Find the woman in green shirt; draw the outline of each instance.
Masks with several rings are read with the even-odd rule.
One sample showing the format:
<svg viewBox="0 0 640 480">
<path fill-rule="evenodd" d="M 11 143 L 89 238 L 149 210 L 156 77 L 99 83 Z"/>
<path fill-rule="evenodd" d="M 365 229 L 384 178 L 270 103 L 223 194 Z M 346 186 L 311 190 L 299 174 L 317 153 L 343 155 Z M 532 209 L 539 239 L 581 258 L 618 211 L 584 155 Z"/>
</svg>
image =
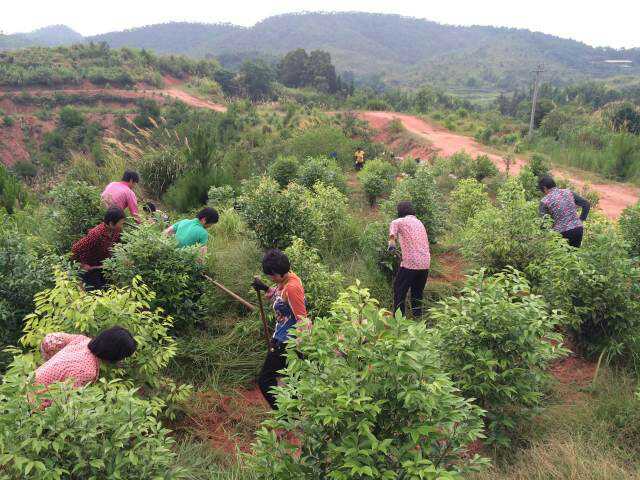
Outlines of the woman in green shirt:
<svg viewBox="0 0 640 480">
<path fill-rule="evenodd" d="M 200 252 L 202 256 L 206 255 L 207 250 L 208 234 L 207 229 L 218 222 L 219 214 L 215 209 L 207 207 L 200 211 L 195 219 L 184 219 L 178 222 L 164 230 L 164 235 L 175 235 L 177 242 L 181 248 L 196 245 L 201 245 Z"/>
</svg>

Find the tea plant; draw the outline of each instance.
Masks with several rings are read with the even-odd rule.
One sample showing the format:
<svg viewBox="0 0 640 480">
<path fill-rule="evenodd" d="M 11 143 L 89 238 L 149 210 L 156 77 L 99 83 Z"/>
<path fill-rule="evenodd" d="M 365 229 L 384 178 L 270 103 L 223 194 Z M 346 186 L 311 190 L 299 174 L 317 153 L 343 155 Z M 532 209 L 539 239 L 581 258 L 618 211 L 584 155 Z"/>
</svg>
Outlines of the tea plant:
<svg viewBox="0 0 640 480">
<path fill-rule="evenodd" d="M 423 324 L 408 320 L 401 316 L 388 316 L 367 293 L 356 286 L 341 294 L 328 317 L 316 321 L 312 330 L 301 332 L 299 349 L 305 360 L 300 360 L 293 345 L 287 352 L 288 361 L 286 386 L 278 387 L 278 409 L 259 431 L 252 464 L 259 478 L 279 479 L 304 478 L 360 479 L 371 478 L 394 478 L 419 479 L 456 478 L 481 467 L 487 462 L 478 456 L 466 456 L 466 446 L 480 436 L 482 425 L 480 408 L 460 396 L 449 377 L 440 369 L 439 355 L 433 345 L 432 336 Z M 294 453 L 298 447 L 276 436 L 278 430 L 290 431 L 300 440 L 299 453 Z"/>
<path fill-rule="evenodd" d="M 202 275 L 204 268 L 198 260 L 199 256 L 198 247 L 178 248 L 174 238 L 168 238 L 161 234 L 157 226 L 145 224 L 135 229 L 126 230 L 122 235 L 120 243 L 114 246 L 112 257 L 104 262 L 104 270 L 106 277 L 116 284 L 124 287 L 129 285 L 137 275 L 156 294 L 150 303 L 152 308 L 160 307 L 175 318 L 174 325 L 178 328 L 193 324 L 200 313 L 197 307 L 197 302 L 202 292 L 205 281 Z"/>
<path fill-rule="evenodd" d="M 456 187 L 450 194 L 448 203 L 449 207 L 448 217 L 450 223 L 454 228 L 459 229 L 464 228 L 468 221 L 479 211 L 483 210 L 491 205 L 490 199 L 483 184 L 474 179 L 463 179 L 458 182 Z"/>
<path fill-rule="evenodd" d="M 346 193 L 346 179 L 336 161 L 328 158 L 307 158 L 302 164 L 299 169 L 297 177 L 297 182 L 308 188 L 312 188 L 316 183 L 320 182 L 328 186 L 332 186 L 338 189 L 341 193 Z"/>
<path fill-rule="evenodd" d="M 640 256 L 640 203 L 635 204 L 637 205 L 628 206 L 622 213 L 619 219 L 619 227 L 622 235 L 629 245 L 629 252 L 635 256 Z"/>
<path fill-rule="evenodd" d="M 362 184 L 366 195 L 371 205 L 375 204 L 378 198 L 390 194 L 395 181 L 395 169 L 393 165 L 381 159 L 375 159 L 367 162 L 358 176 Z"/>
<path fill-rule="evenodd" d="M 513 270 L 489 276 L 483 270 L 469 277 L 460 297 L 449 297 L 430 310 L 430 317 L 435 323 L 435 330 L 445 368 L 467 398 L 475 398 L 478 405 L 487 411 L 488 440 L 503 445 L 509 444 L 508 433 L 515 429 L 517 419 L 532 412 L 533 408 L 540 405 L 549 376 L 545 371 L 550 363 L 562 355 L 563 351 L 559 345 L 563 337 L 553 330 L 562 322 L 562 317 L 556 312 L 548 313 L 545 301 L 542 297 L 530 294 L 530 285 L 522 274 Z"/>
<path fill-rule="evenodd" d="M 32 373 L 36 365 L 31 355 L 17 356 L 0 384 L 0 478 L 4 479 L 75 480 L 95 478 L 150 478 L 168 480 L 187 478 L 187 470 L 175 467 L 174 440 L 156 417 L 161 407 L 161 402 L 141 399 L 136 389 L 126 389 L 118 381 L 107 382 L 78 389 L 63 383 L 52 384 L 43 394 L 41 387 L 32 385 Z M 51 404 L 46 408 L 39 408 L 38 404 L 45 400 Z"/>
<path fill-rule="evenodd" d="M 290 183 L 296 179 L 298 175 L 298 171 L 300 167 L 300 163 L 298 159 L 291 156 L 287 157 L 283 156 L 279 156 L 275 161 L 269 165 L 268 172 L 269 176 L 276 180 L 281 187 L 284 188 Z"/>
</svg>

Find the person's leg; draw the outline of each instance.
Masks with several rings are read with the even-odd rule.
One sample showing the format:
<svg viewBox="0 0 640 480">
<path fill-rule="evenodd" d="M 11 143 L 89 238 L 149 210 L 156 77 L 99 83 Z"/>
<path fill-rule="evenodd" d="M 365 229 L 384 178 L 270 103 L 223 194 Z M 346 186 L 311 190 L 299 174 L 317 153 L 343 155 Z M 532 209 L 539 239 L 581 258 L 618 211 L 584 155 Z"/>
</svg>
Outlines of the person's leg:
<svg viewBox="0 0 640 480">
<path fill-rule="evenodd" d="M 406 296 L 410 287 L 411 281 L 411 271 L 405 268 L 400 267 L 397 272 L 393 287 L 394 289 L 394 297 L 393 314 L 400 308 L 402 314 L 405 315 L 405 304 Z"/>
<path fill-rule="evenodd" d="M 99 290 L 103 289 L 106 285 L 106 281 L 103 274 L 101 269 L 89 270 L 91 271 L 82 272 L 80 275 L 85 285 L 86 291 Z"/>
<path fill-rule="evenodd" d="M 274 394 L 271 390 L 278 385 L 278 378 L 282 376 L 279 371 L 286 367 L 286 358 L 284 345 L 280 345 L 273 350 L 275 351 L 269 351 L 266 358 L 258 378 L 258 383 L 260 390 L 272 409 L 277 409 L 276 402 L 276 398 Z"/>
<path fill-rule="evenodd" d="M 423 305 L 422 306 L 424 290 L 427 282 L 429 270 L 415 270 L 412 280 L 411 287 L 411 298 L 412 310 L 414 318 L 418 318 L 422 317 Z"/>
</svg>

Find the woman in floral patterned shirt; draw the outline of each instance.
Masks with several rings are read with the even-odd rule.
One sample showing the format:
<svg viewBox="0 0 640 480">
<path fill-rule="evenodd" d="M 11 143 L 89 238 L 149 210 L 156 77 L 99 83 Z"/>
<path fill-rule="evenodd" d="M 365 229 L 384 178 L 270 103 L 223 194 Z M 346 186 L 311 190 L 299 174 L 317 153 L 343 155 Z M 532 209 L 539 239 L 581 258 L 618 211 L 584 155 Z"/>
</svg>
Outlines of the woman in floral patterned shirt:
<svg viewBox="0 0 640 480">
<path fill-rule="evenodd" d="M 552 217 L 553 221 L 553 229 L 560 233 L 569 243 L 573 247 L 580 248 L 583 235 L 583 223 L 586 219 L 590 210 L 590 203 L 585 199 L 568 189 L 561 189 L 557 187 L 555 182 L 550 176 L 545 176 L 539 179 L 539 188 L 544 194 L 539 206 L 539 212 L 541 216 L 548 215 Z M 581 213 L 578 218 L 577 211 L 578 206 L 581 208 Z"/>
<path fill-rule="evenodd" d="M 86 336 L 63 333 L 53 333 L 46 335 L 41 344 L 40 350 L 45 363 L 38 368 L 35 373 L 35 384 L 46 386 L 56 382 L 62 382 L 72 379 L 75 387 L 80 387 L 93 382 L 98 378 L 101 361 L 115 363 L 129 357 L 136 351 L 137 343 L 129 331 L 121 327 L 116 326 L 103 331 L 92 339 Z"/>
</svg>

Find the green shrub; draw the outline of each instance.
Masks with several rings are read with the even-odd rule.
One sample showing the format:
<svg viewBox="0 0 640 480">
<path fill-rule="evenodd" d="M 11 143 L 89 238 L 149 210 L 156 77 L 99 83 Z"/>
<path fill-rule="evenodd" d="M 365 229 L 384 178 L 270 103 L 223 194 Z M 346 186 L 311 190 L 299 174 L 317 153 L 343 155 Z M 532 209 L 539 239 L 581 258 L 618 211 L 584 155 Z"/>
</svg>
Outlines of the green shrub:
<svg viewBox="0 0 640 480">
<path fill-rule="evenodd" d="M 144 154 L 137 162 L 136 166 L 141 176 L 146 190 L 155 198 L 160 198 L 180 177 L 187 168 L 187 164 L 181 150 L 172 146 L 168 146 L 160 149 L 150 151 Z"/>
<path fill-rule="evenodd" d="M 326 316 L 341 290 L 344 279 L 340 272 L 331 272 L 322 262 L 318 250 L 306 244 L 302 239 L 294 238 L 292 244 L 284 251 L 291 263 L 292 269 L 301 279 L 304 287 L 308 314 L 311 319 L 318 317 Z"/>
<path fill-rule="evenodd" d="M 528 163 L 528 166 L 533 174 L 538 178 L 545 176 L 552 174 L 551 173 L 550 165 L 548 159 L 543 155 L 538 153 L 534 153 Z"/>
<path fill-rule="evenodd" d="M 393 165 L 381 159 L 374 159 L 365 163 L 365 165 L 358 175 L 363 187 L 365 193 L 371 205 L 374 205 L 378 198 L 390 194 L 395 182 L 395 169 Z"/>
<path fill-rule="evenodd" d="M 8 128 L 12 127 L 15 123 L 15 121 L 13 117 L 7 114 L 4 114 L 3 119 L 3 126 Z"/>
<path fill-rule="evenodd" d="M 439 355 L 433 347 L 431 335 L 423 324 L 413 322 L 401 316 L 387 317 L 365 290 L 352 287 L 341 295 L 330 316 L 316 321 L 312 330 L 301 333 L 299 348 L 306 360 L 300 361 L 293 346 L 287 352 L 288 361 L 286 386 L 278 388 L 278 409 L 259 431 L 254 455 L 250 460 L 259 478 L 281 479 L 308 478 L 362 479 L 367 478 L 456 478 L 482 466 L 487 462 L 476 455 L 469 459 L 465 447 L 481 435 L 481 409 L 459 395 L 449 377 L 440 370 Z M 301 441 L 299 448 L 275 435 L 278 430 L 292 431 Z"/>
<path fill-rule="evenodd" d="M 554 252 L 563 241 L 559 235 L 544 226 L 546 221 L 539 216 L 537 203 L 526 200 L 524 190 L 517 179 L 511 178 L 503 185 L 498 194 L 497 205 L 491 205 L 477 212 L 468 222 L 461 236 L 462 253 L 467 259 L 492 272 L 498 272 L 509 266 L 524 271 L 529 264 L 542 261 Z"/>
<path fill-rule="evenodd" d="M 20 178 L 26 179 L 35 177 L 37 173 L 37 168 L 31 161 L 27 160 L 20 160 L 15 163 L 12 168 L 15 174 Z"/>
<path fill-rule="evenodd" d="M 50 286 L 53 282 L 52 267 L 53 257 L 45 245 L 36 238 L 31 237 L 20 232 L 5 218 L 0 213 L 0 288 L 0 296 L 2 305 L 0 317 L 0 350 L 8 345 L 16 345 L 22 328 L 22 318 L 33 310 L 34 305 L 33 298 L 36 293 Z"/>
<path fill-rule="evenodd" d="M 299 169 L 297 177 L 297 182 L 302 185 L 308 188 L 312 188 L 316 183 L 320 182 L 326 185 L 331 185 L 335 187 L 340 191 L 346 193 L 346 179 L 336 161 L 328 158 L 307 158 L 302 164 Z"/>
<path fill-rule="evenodd" d="M 70 129 L 84 125 L 86 121 L 83 115 L 80 111 L 75 108 L 71 106 L 65 106 L 60 110 L 58 122 L 60 127 L 63 128 Z"/>
<path fill-rule="evenodd" d="M 45 393 L 36 393 L 40 388 L 33 385 L 30 374 L 36 367 L 31 355 L 16 357 L 10 369 L 3 377 L 0 386 L 0 477 L 7 479 L 37 479 L 42 480 L 108 478 L 127 478 L 175 480 L 186 477 L 186 471 L 174 467 L 175 455 L 170 431 L 162 427 L 156 416 L 160 404 L 142 399 L 135 389 L 126 389 L 114 382 L 77 389 L 67 384 L 52 384 Z M 47 408 L 35 411 L 35 405 L 45 400 L 52 403 Z M 34 398 L 33 403 L 26 401 L 28 397 Z"/>
<path fill-rule="evenodd" d="M 532 266 L 533 273 L 538 279 L 538 288 L 553 308 L 562 309 L 566 314 L 577 344 L 588 356 L 595 356 L 603 352 L 610 358 L 631 359 L 638 365 L 640 360 L 640 340 L 637 333 L 640 326 L 640 269 L 627 253 L 627 244 L 607 221 L 596 217 L 587 223 L 585 241 L 580 249 L 567 248 L 563 254 L 550 255 L 538 266 Z"/>
<path fill-rule="evenodd" d="M 233 179 L 226 169 L 219 167 L 214 167 L 209 169 L 203 170 L 198 169 L 189 171 L 178 177 L 174 184 L 169 188 L 163 198 L 170 206 L 181 212 L 187 212 L 207 204 L 209 189 L 213 186 L 221 186 L 233 183 Z"/>
<path fill-rule="evenodd" d="M 233 207 L 235 200 L 235 193 L 233 188 L 229 185 L 224 185 L 222 186 L 213 186 L 209 189 L 207 205 L 213 207 L 219 211 Z"/>
<path fill-rule="evenodd" d="M 640 256 L 640 203 L 626 207 L 623 211 L 619 219 L 619 227 L 622 235 L 628 244 L 630 253 L 635 256 Z"/>
<path fill-rule="evenodd" d="M 296 157 L 288 156 L 280 156 L 268 167 L 268 175 L 275 179 L 282 188 L 284 188 L 290 183 L 296 179 L 298 175 L 298 170 L 300 166 L 300 163 Z"/>
<path fill-rule="evenodd" d="M 27 194 L 18 178 L 8 171 L 4 165 L 0 163 L 0 207 L 6 210 L 10 214 L 14 213 L 14 209 L 19 208 L 25 205 L 27 201 Z"/>
<path fill-rule="evenodd" d="M 94 336 L 103 330 L 118 325 L 128 329 L 134 337 L 138 345 L 136 353 L 122 362 L 122 366 L 103 367 L 103 371 L 110 379 L 121 378 L 132 380 L 131 386 L 144 384 L 159 388 L 161 384 L 160 374 L 176 351 L 175 341 L 168 335 L 173 323 L 172 317 L 164 317 L 162 310 L 150 310 L 149 305 L 156 298 L 154 293 L 137 278 L 126 288 L 113 288 L 103 291 L 87 292 L 81 289 L 78 283 L 65 272 L 56 267 L 55 274 L 55 285 L 50 289 L 44 290 L 35 296 L 35 311 L 25 317 L 24 335 L 21 339 L 21 343 L 37 352 L 44 337 L 49 333 L 58 332 L 77 333 Z"/>
<path fill-rule="evenodd" d="M 542 193 L 538 187 L 538 178 L 532 171 L 529 165 L 525 165 L 520 171 L 517 178 L 524 190 L 525 194 L 525 198 L 528 200 L 538 200 L 542 197 Z"/>
<path fill-rule="evenodd" d="M 459 229 L 465 227 L 468 221 L 479 211 L 483 210 L 491 205 L 490 199 L 485 187 L 483 184 L 474 179 L 463 179 L 458 181 L 456 188 L 451 193 L 448 200 L 449 210 L 448 215 L 449 221 L 454 227 Z"/>
<path fill-rule="evenodd" d="M 202 276 L 203 267 L 199 260 L 199 247 L 178 248 L 175 238 L 163 236 L 156 225 L 144 224 L 135 229 L 127 230 L 121 235 L 121 243 L 114 246 L 112 257 L 103 263 L 105 276 L 112 282 L 123 287 L 130 285 L 134 278 L 139 276 L 144 283 L 156 294 L 150 304 L 153 309 L 160 307 L 175 318 L 175 327 L 180 328 L 194 324 L 200 314 L 197 303 L 202 293 L 205 281 Z"/>
<path fill-rule="evenodd" d="M 354 151 L 358 145 L 356 141 L 346 137 L 339 127 L 328 125 L 321 125 L 296 132 L 294 136 L 286 142 L 284 152 L 297 158 L 316 157 L 328 156 L 333 152 L 337 152 L 337 157 L 343 166 L 351 165 Z"/>
<path fill-rule="evenodd" d="M 97 188 L 84 182 L 68 181 L 54 187 L 50 194 L 52 201 L 50 220 L 54 227 L 55 236 L 53 240 L 59 252 L 68 252 L 73 243 L 102 221 L 104 209 L 101 203 L 100 192 Z"/>
<path fill-rule="evenodd" d="M 486 178 L 495 176 L 499 173 L 498 169 L 488 155 L 478 155 L 475 160 L 472 167 L 472 175 L 476 180 L 481 181 Z"/>
<path fill-rule="evenodd" d="M 431 319 L 436 322 L 435 328 L 445 368 L 450 374 L 466 398 L 474 398 L 479 406 L 487 411 L 488 440 L 505 446 L 510 442 L 507 433 L 516 429 L 516 420 L 541 404 L 545 385 L 550 377 L 546 371 L 551 361 L 561 356 L 562 350 L 559 346 L 562 336 L 553 330 L 561 323 L 562 317 L 556 312 L 548 313 L 546 303 L 542 297 L 530 294 L 529 284 L 522 274 L 514 270 L 489 276 L 483 270 L 469 277 L 460 297 L 451 297 L 441 302 L 429 312 Z"/>
<path fill-rule="evenodd" d="M 438 190 L 435 177 L 432 170 L 426 167 L 421 167 L 417 171 L 414 177 L 405 179 L 397 183 L 393 189 L 388 200 L 384 201 L 381 207 L 386 214 L 392 218 L 397 217 L 397 204 L 402 201 L 411 201 L 415 210 L 417 218 L 422 221 L 427 230 L 430 240 L 435 241 L 442 228 L 443 216 L 441 204 L 442 200 Z"/>
<path fill-rule="evenodd" d="M 418 165 L 415 160 L 411 157 L 407 157 L 403 159 L 400 165 L 400 171 L 405 174 L 410 176 L 414 176 L 418 168 Z"/>
<path fill-rule="evenodd" d="M 389 226 L 390 220 L 382 221 L 371 222 L 367 224 L 360 238 L 359 247 L 367 262 L 369 267 L 378 269 L 385 275 L 388 280 L 392 279 L 395 269 L 396 263 L 396 257 L 387 251 L 387 246 L 389 234 Z"/>
</svg>

